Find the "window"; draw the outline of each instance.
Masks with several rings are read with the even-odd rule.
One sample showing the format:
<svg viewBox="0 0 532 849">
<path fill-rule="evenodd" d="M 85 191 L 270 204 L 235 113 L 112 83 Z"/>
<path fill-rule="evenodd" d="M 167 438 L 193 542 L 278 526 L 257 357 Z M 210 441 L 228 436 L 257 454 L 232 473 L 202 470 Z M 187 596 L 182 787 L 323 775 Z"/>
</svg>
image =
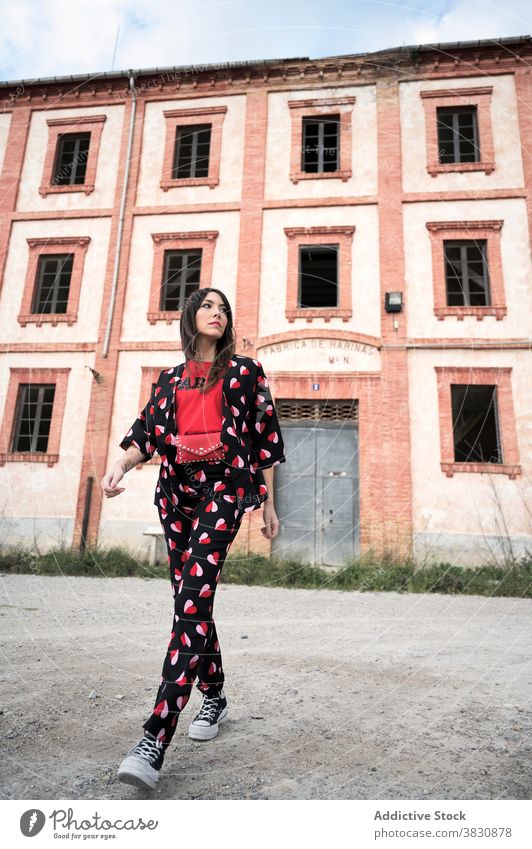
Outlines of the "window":
<svg viewBox="0 0 532 849">
<path fill-rule="evenodd" d="M 20 384 L 18 393 L 14 435 L 12 448 L 12 452 L 47 452 L 55 389 L 55 385 L 42 385 Z"/>
<path fill-rule="evenodd" d="M 300 246 L 299 253 L 299 284 L 298 307 L 304 308 L 311 307 L 336 307 L 338 303 L 338 245 L 331 244 L 318 246 Z"/>
<path fill-rule="evenodd" d="M 352 243 L 355 226 L 324 226 L 303 228 L 284 228 L 288 240 L 287 263 L 287 297 L 285 314 L 289 321 L 302 318 L 309 322 L 316 318 L 324 318 L 326 322 L 335 317 L 347 322 L 352 314 Z"/>
<path fill-rule="evenodd" d="M 443 107 L 437 108 L 438 144 L 440 163 L 480 162 L 480 153 L 478 143 L 477 108 L 473 106 L 450 109 Z"/>
<path fill-rule="evenodd" d="M 161 188 L 166 191 L 173 187 L 205 185 L 212 189 L 220 182 L 220 168 L 222 145 L 222 129 L 227 107 L 223 105 L 186 109 L 164 110 L 166 125 L 165 145 L 163 157 L 162 176 L 160 183 Z"/>
<path fill-rule="evenodd" d="M 32 368 L 10 368 L 10 374 L 4 406 L 4 414 L 0 432 L 0 466 L 7 462 L 45 462 L 49 467 L 58 462 L 62 427 L 64 415 L 69 368 Z"/>
<path fill-rule="evenodd" d="M 502 220 L 485 221 L 453 221 L 425 222 L 430 236 L 432 256 L 432 272 L 435 316 L 440 320 L 453 316 L 460 322 L 467 316 L 474 316 L 478 322 L 489 316 L 494 316 L 498 322 L 507 314 L 505 299 L 501 247 Z"/>
<path fill-rule="evenodd" d="M 106 115 L 87 115 L 76 115 L 69 118 L 47 119 L 48 131 L 48 142 L 39 192 L 42 197 L 55 193 L 83 192 L 88 195 L 94 191 L 99 151 L 103 126 L 106 120 Z"/>
<path fill-rule="evenodd" d="M 155 233 L 151 235 L 155 244 L 154 259 L 147 317 L 151 325 L 161 320 L 169 323 L 180 318 L 185 299 L 195 288 L 211 287 L 215 246 L 219 231 L 193 231 L 174 233 Z"/>
<path fill-rule="evenodd" d="M 454 462 L 463 462 L 502 463 L 502 457 L 497 418 L 496 386 L 488 386 L 460 384 L 451 384 L 451 400 L 453 424 Z"/>
<path fill-rule="evenodd" d="M 476 241 L 444 241 L 445 270 L 447 299 L 447 306 L 489 306 L 489 281 L 488 274 L 486 240 Z"/>
<path fill-rule="evenodd" d="M 303 132 L 301 170 L 307 173 L 329 172 L 338 170 L 339 164 L 339 115 L 303 118 L 302 126 Z"/>
<path fill-rule="evenodd" d="M 61 134 L 58 141 L 56 159 L 53 172 L 52 185 L 80 185 L 85 182 L 86 168 L 90 142 L 90 133 L 68 134 Z"/>
<path fill-rule="evenodd" d="M 427 170 L 433 178 L 442 173 L 469 171 L 484 171 L 488 176 L 495 168 L 491 112 L 492 86 L 478 86 L 476 87 L 420 90 L 425 116 L 427 163 Z"/>
<path fill-rule="evenodd" d="M 197 126 L 177 126 L 174 164 L 172 174 L 172 179 L 204 177 L 208 176 L 211 129 L 211 125 L 199 125 Z"/>
<path fill-rule="evenodd" d="M 199 285 L 202 253 L 201 249 L 186 251 L 165 251 L 164 272 L 164 277 L 161 289 L 161 310 L 182 310 L 186 299 Z"/>
<path fill-rule="evenodd" d="M 39 326 L 43 323 L 66 323 L 70 326 L 77 321 L 82 278 L 85 256 L 90 241 L 89 237 L 49 237 L 51 238 L 28 239 L 29 255 L 21 307 L 18 320 L 22 327 L 32 322 Z"/>
<path fill-rule="evenodd" d="M 36 291 L 32 307 L 32 313 L 66 313 L 68 303 L 69 287 L 72 270 L 73 260 L 73 254 L 51 255 L 39 257 Z"/>
<path fill-rule="evenodd" d="M 440 420 L 441 470 L 450 478 L 457 473 L 482 473 L 505 474 L 514 479 L 522 474 L 519 458 L 511 382 L 512 367 L 438 367 L 434 368 L 437 376 L 439 416 Z"/>
<path fill-rule="evenodd" d="M 356 97 L 346 96 L 309 100 L 300 100 L 288 101 L 291 120 L 290 180 L 294 183 L 307 179 L 340 179 L 345 182 L 352 177 L 352 112 Z"/>
</svg>

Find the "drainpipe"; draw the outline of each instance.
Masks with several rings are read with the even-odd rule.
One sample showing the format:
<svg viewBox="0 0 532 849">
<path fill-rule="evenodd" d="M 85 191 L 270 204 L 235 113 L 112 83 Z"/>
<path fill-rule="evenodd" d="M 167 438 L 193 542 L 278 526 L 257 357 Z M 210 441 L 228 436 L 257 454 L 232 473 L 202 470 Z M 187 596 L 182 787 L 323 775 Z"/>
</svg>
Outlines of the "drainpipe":
<svg viewBox="0 0 532 849">
<path fill-rule="evenodd" d="M 108 355 L 110 336 L 115 304 L 118 276 L 121 251 L 121 244 L 126 200 L 130 169 L 135 117 L 136 113 L 137 98 L 135 91 L 135 78 L 132 72 L 130 72 L 129 81 L 129 87 L 133 102 L 130 117 L 130 125 L 125 170 L 120 207 L 116 249 L 110 304 L 105 337 L 102 353 L 103 358 Z"/>
</svg>

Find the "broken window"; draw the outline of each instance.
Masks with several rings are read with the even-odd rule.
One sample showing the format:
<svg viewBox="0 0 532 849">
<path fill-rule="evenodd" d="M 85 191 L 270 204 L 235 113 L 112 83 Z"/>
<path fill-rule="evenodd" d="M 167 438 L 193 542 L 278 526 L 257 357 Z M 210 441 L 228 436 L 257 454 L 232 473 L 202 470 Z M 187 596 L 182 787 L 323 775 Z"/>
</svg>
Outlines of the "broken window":
<svg viewBox="0 0 532 849">
<path fill-rule="evenodd" d="M 455 462 L 502 463 L 502 452 L 499 432 L 496 385 L 473 385 L 451 384 L 451 397 Z"/>
<path fill-rule="evenodd" d="M 339 244 L 330 245 L 300 246 L 299 251 L 299 282 L 298 307 L 338 307 L 338 260 Z"/>
</svg>

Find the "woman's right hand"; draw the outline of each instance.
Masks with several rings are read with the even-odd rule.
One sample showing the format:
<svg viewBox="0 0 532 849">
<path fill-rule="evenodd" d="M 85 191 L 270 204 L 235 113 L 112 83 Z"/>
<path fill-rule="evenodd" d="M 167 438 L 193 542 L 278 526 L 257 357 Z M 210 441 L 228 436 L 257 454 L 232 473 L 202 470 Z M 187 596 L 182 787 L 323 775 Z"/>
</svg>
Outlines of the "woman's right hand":
<svg viewBox="0 0 532 849">
<path fill-rule="evenodd" d="M 117 463 L 113 468 L 111 472 L 102 478 L 101 485 L 104 495 L 108 498 L 114 497 L 122 493 L 125 489 L 125 487 L 118 487 L 117 485 L 124 476 L 125 472 L 123 465 L 121 463 Z"/>
</svg>

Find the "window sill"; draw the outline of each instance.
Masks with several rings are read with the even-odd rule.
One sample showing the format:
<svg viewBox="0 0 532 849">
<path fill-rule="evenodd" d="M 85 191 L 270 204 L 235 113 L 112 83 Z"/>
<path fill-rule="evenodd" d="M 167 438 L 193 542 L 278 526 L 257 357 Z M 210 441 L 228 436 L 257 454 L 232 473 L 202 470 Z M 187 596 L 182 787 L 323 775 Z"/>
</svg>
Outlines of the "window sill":
<svg viewBox="0 0 532 849">
<path fill-rule="evenodd" d="M 7 462 L 39 462 L 46 463 L 50 467 L 57 463 L 59 460 L 59 454 L 52 454 L 37 452 L 9 452 L 7 453 L 0 453 L 0 465 L 3 465 Z"/>
<path fill-rule="evenodd" d="M 303 318 L 310 323 L 313 319 L 322 318 L 327 322 L 332 318 L 341 318 L 346 323 L 352 316 L 352 310 L 349 308 L 296 308 L 285 310 L 285 316 L 291 323 L 297 318 Z"/>
<path fill-rule="evenodd" d="M 495 316 L 498 322 L 507 314 L 507 308 L 504 306 L 500 306 L 468 307 L 438 307 L 434 308 L 434 313 L 440 321 L 447 317 L 455 317 L 459 321 L 463 321 L 464 317 L 469 316 L 476 316 L 477 321 L 482 321 L 485 316 Z"/>
<path fill-rule="evenodd" d="M 339 170 L 331 172 L 306 172 L 298 171 L 290 173 L 290 180 L 296 184 L 300 181 L 304 180 L 319 179 L 317 180 L 328 179 L 340 179 L 345 182 L 352 177 L 352 171 L 350 170 Z"/>
<path fill-rule="evenodd" d="M 93 192 L 95 187 L 94 184 L 80 184 L 78 185 L 44 186 L 39 187 L 39 194 L 43 197 L 49 194 L 70 193 L 84 193 L 87 195 Z"/>
<path fill-rule="evenodd" d="M 444 164 L 434 163 L 427 166 L 427 170 L 430 175 L 434 177 L 441 173 L 466 172 L 483 171 L 487 174 L 492 173 L 495 169 L 495 163 L 492 161 L 486 161 L 484 162 L 458 163 L 450 163 Z"/>
<path fill-rule="evenodd" d="M 184 178 L 164 180 L 160 180 L 160 186 L 163 191 L 167 191 L 172 188 L 176 187 L 193 186 L 198 186 L 207 185 L 211 189 L 219 184 L 219 178 L 215 177 L 204 177 L 200 178 Z"/>
<path fill-rule="evenodd" d="M 28 314 L 19 314 L 17 318 L 18 321 L 21 326 L 25 326 L 28 324 L 35 324 L 39 326 L 43 324 L 50 323 L 55 326 L 59 323 L 66 323 L 70 326 L 77 322 L 77 313 L 43 314 L 30 313 Z"/>
<path fill-rule="evenodd" d="M 466 462 L 462 463 L 449 463 L 441 462 L 441 468 L 447 477 L 453 477 L 454 474 L 463 472 L 472 473 L 504 474 L 508 475 L 511 480 L 521 475 L 522 471 L 520 464 L 512 465 L 493 463 Z"/>
<path fill-rule="evenodd" d="M 181 311 L 165 311 L 147 312 L 147 318 L 150 324 L 153 325 L 157 322 L 162 321 L 166 321 L 167 324 L 170 324 L 175 321 L 181 319 Z"/>
</svg>

